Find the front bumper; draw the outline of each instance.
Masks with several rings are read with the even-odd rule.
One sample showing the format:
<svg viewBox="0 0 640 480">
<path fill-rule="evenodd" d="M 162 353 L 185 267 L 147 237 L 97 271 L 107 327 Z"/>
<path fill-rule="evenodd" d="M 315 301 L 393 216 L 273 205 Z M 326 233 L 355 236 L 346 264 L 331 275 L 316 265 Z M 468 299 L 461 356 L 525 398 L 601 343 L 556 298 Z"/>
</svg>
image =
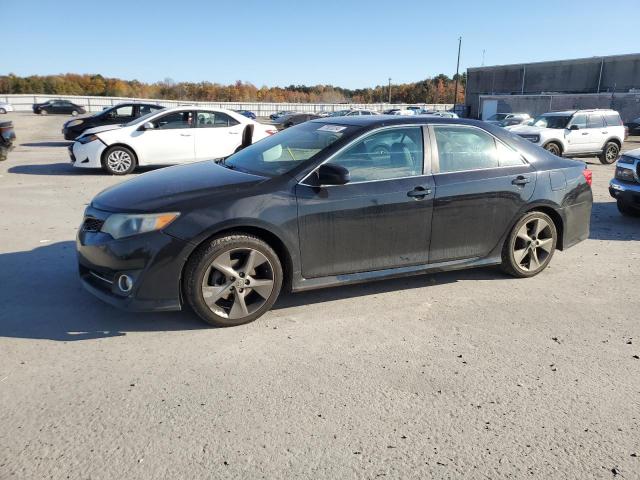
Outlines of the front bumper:
<svg viewBox="0 0 640 480">
<path fill-rule="evenodd" d="M 95 140 L 86 144 L 82 144 L 76 141 L 69 148 L 70 160 L 73 166 L 85 168 L 101 168 L 102 166 L 101 160 L 102 154 L 107 147 L 104 143 L 99 140 Z"/>
<path fill-rule="evenodd" d="M 610 181 L 609 190 L 610 195 L 617 200 L 624 201 L 627 205 L 640 208 L 640 183 L 625 182 L 615 178 Z"/>
<path fill-rule="evenodd" d="M 161 232 L 152 232 L 116 240 L 109 235 L 98 231 L 87 231 L 84 222 L 78 233 L 76 244 L 80 278 L 83 285 L 87 290 L 105 302 L 123 309 L 133 311 L 172 311 L 181 309 L 180 285 L 182 268 L 193 248 L 189 243 Z M 89 217 L 99 222 L 107 218 L 109 213 L 89 207 L 85 213 L 85 219 Z M 127 274 L 132 280 L 132 287 L 129 292 L 122 291 L 119 277 Z"/>
</svg>

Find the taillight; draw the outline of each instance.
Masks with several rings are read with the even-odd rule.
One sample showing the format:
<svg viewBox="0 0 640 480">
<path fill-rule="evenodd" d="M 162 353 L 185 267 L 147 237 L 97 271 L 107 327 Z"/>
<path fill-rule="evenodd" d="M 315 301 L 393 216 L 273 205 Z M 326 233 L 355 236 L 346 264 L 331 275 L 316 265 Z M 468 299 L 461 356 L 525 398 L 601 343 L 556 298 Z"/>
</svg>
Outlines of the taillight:
<svg viewBox="0 0 640 480">
<path fill-rule="evenodd" d="M 586 167 L 585 168 L 583 171 L 583 175 L 588 185 L 591 186 L 592 184 L 592 171 Z"/>
<path fill-rule="evenodd" d="M 276 130 L 270 129 L 265 132 L 269 135 L 273 135 L 279 132 Z"/>
</svg>

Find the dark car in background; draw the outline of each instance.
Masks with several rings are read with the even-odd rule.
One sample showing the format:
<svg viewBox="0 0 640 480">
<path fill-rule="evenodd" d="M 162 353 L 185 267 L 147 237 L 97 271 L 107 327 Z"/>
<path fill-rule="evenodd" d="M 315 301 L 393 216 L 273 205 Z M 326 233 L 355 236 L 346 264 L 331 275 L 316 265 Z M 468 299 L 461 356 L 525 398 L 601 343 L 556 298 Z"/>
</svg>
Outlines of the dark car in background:
<svg viewBox="0 0 640 480">
<path fill-rule="evenodd" d="M 299 112 L 291 111 L 279 111 L 277 112 L 272 114 L 268 117 L 272 120 L 276 120 L 281 117 L 286 115 L 290 115 Z"/>
<path fill-rule="evenodd" d="M 153 112 L 163 109 L 164 107 L 156 104 L 148 103 L 132 103 L 123 103 L 107 108 L 88 117 L 70 120 L 63 125 L 62 132 L 66 140 L 74 140 L 85 131 L 91 128 L 107 125 L 116 125 L 125 124 L 135 119 Z"/>
<path fill-rule="evenodd" d="M 624 215 L 638 217 L 640 216 L 640 149 L 635 149 L 624 153 L 617 161 L 614 177 L 610 182 L 609 189 L 610 194 L 616 201 L 619 212 Z"/>
<path fill-rule="evenodd" d="M 256 114 L 254 112 L 247 110 L 234 110 L 235 112 L 240 114 L 244 116 L 253 120 L 256 120 L 257 118 Z"/>
<path fill-rule="evenodd" d="M 83 287 L 108 303 L 133 310 L 178 310 L 187 305 L 208 323 L 218 326 L 233 326 L 253 321 L 271 308 L 282 289 L 300 291 L 438 271 L 496 265 L 514 277 L 531 277 L 545 270 L 555 251 L 569 248 L 588 237 L 592 203 L 591 174 L 583 162 L 558 157 L 508 131 L 482 122 L 432 117 L 406 117 L 360 116 L 320 119 L 301 124 L 264 139 L 224 159 L 157 170 L 102 191 L 87 207 L 77 240 L 79 271 Z M 382 155 L 376 148 L 386 144 L 390 151 Z M 496 285 L 496 295 L 506 287 Z"/>
<path fill-rule="evenodd" d="M 311 120 L 321 118 L 317 115 L 308 113 L 294 113 L 281 116 L 274 120 L 273 124 L 278 130 L 282 130 Z"/>
<path fill-rule="evenodd" d="M 640 135 L 640 117 L 637 118 L 631 121 L 624 125 L 627 127 L 629 136 L 630 135 Z"/>
<path fill-rule="evenodd" d="M 32 105 L 33 112 L 37 114 L 69 114 L 75 116 L 81 114 L 85 114 L 86 112 L 85 108 L 70 101 L 66 100 L 51 100 L 41 103 L 37 103 Z"/>
</svg>

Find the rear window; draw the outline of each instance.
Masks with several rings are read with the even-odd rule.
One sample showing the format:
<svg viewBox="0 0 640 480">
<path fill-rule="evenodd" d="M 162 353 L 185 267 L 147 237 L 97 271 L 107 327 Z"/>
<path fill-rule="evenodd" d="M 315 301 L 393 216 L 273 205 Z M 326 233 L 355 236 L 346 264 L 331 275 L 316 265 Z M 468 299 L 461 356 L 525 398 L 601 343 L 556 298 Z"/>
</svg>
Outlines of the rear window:
<svg viewBox="0 0 640 480">
<path fill-rule="evenodd" d="M 615 113 L 611 113 L 613 114 L 605 114 L 604 116 L 604 120 L 607 126 L 622 126 L 623 124 L 619 114 Z"/>
</svg>

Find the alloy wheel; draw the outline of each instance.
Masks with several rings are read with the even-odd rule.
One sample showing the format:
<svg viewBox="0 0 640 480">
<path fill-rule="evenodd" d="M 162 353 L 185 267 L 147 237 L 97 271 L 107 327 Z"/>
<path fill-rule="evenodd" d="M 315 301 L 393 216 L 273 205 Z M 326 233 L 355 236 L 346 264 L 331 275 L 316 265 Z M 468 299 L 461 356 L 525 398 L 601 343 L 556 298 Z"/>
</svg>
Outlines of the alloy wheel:
<svg viewBox="0 0 640 480">
<path fill-rule="evenodd" d="M 560 150 L 559 148 L 556 144 L 552 143 L 551 143 L 547 145 L 546 144 L 545 148 L 547 151 L 557 156 L 561 155 L 560 154 Z"/>
<path fill-rule="evenodd" d="M 125 151 L 121 150 L 115 150 L 109 154 L 107 158 L 107 164 L 110 169 L 115 172 L 119 173 L 123 173 L 130 169 L 132 164 L 132 159 L 130 155 Z"/>
<path fill-rule="evenodd" d="M 613 163 L 616 159 L 618 155 L 618 148 L 614 145 L 610 145 L 607 149 L 605 154 L 606 156 L 607 163 Z"/>
<path fill-rule="evenodd" d="M 259 251 L 252 248 L 239 248 L 225 251 L 216 257 L 205 271 L 201 288 L 202 296 L 206 304 L 215 314 L 228 319 L 237 320 L 251 315 L 263 306 L 272 294 L 274 287 L 274 269 L 267 257 Z"/>
<path fill-rule="evenodd" d="M 548 258 L 552 253 L 554 244 L 553 230 L 547 221 L 541 218 L 533 218 L 521 226 L 516 235 L 515 241 L 513 245 L 513 258 L 521 270 L 528 272 L 533 272 L 543 268 Z"/>
</svg>

